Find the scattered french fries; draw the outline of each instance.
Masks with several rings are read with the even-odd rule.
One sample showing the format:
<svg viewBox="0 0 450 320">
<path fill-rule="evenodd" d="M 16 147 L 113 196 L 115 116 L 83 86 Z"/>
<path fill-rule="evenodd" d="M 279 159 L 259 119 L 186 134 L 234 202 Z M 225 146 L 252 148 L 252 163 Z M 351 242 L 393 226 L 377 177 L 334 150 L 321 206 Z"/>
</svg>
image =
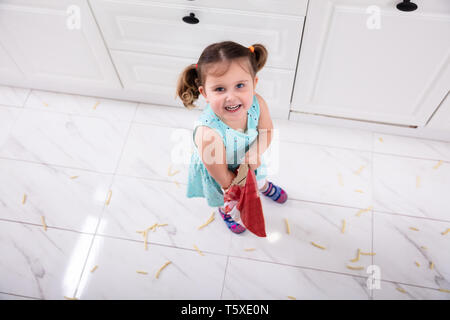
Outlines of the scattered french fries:
<svg viewBox="0 0 450 320">
<path fill-rule="evenodd" d="M 355 262 L 359 261 L 361 252 L 359 248 L 358 247 L 357 253 L 357 257 L 349 261 L 354 262 Z"/>
<path fill-rule="evenodd" d="M 146 275 L 148 274 L 148 272 L 139 270 L 137 270 L 136 273 Z"/>
<path fill-rule="evenodd" d="M 98 265 L 95 265 L 91 270 L 90 272 L 93 273 L 98 267 Z"/>
<path fill-rule="evenodd" d="M 450 290 L 448 290 L 440 288 L 439 291 L 447 293 L 450 293 Z"/>
<path fill-rule="evenodd" d="M 247 251 L 254 251 L 257 249 L 253 248 L 247 248 L 243 250 Z"/>
<path fill-rule="evenodd" d="M 24 193 L 22 200 L 22 204 L 25 204 L 27 197 L 26 193 L 25 195 Z"/>
<path fill-rule="evenodd" d="M 433 270 L 434 268 L 434 263 L 432 262 L 430 262 L 430 269 Z"/>
<path fill-rule="evenodd" d="M 98 100 L 93 107 L 93 108 L 95 111 L 97 107 L 100 103 Z"/>
<path fill-rule="evenodd" d="M 409 229 L 414 231 L 418 231 L 420 230 L 414 227 L 409 227 Z"/>
<path fill-rule="evenodd" d="M 168 176 L 173 176 L 180 172 L 181 171 L 177 170 L 173 172 L 171 171 L 172 169 L 172 165 L 173 164 L 169 165 L 168 170 Z"/>
<path fill-rule="evenodd" d="M 402 293 L 406 293 L 406 291 L 402 288 L 398 287 L 395 289 Z"/>
<path fill-rule="evenodd" d="M 440 234 L 445 235 L 450 232 L 450 228 L 448 228 L 443 232 Z"/>
<path fill-rule="evenodd" d="M 286 296 L 290 299 L 293 300 L 297 300 L 295 297 L 291 296 Z"/>
</svg>

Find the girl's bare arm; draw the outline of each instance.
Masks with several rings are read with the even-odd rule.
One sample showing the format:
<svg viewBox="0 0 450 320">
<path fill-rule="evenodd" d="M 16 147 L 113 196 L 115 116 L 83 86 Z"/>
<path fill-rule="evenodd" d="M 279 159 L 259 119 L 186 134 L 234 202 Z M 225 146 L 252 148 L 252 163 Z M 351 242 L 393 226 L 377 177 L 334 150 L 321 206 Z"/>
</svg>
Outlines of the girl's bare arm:
<svg viewBox="0 0 450 320">
<path fill-rule="evenodd" d="M 228 169 L 228 166 L 226 162 L 226 150 L 221 137 L 214 129 L 204 126 L 200 126 L 197 130 L 194 138 L 202 161 L 211 177 L 215 179 L 218 184 L 224 189 L 226 189 L 230 186 L 236 175 Z"/>
</svg>

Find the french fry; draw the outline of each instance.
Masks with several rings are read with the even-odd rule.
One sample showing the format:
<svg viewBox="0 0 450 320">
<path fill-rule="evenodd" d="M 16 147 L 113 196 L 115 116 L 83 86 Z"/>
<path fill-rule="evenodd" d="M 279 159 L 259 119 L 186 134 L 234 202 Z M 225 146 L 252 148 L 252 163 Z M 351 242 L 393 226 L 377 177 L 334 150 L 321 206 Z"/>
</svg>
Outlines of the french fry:
<svg viewBox="0 0 450 320">
<path fill-rule="evenodd" d="M 136 270 L 136 273 L 146 275 L 149 273 L 147 272 L 138 270 L 137 272 Z"/>
<path fill-rule="evenodd" d="M 361 166 L 358 170 L 354 172 L 356 175 L 359 175 L 365 167 L 366 166 Z"/>
<path fill-rule="evenodd" d="M 342 186 L 344 185 L 343 180 L 341 173 L 339 173 L 338 176 L 339 185 Z"/>
<path fill-rule="evenodd" d="M 70 179 L 75 179 L 79 177 L 80 176 L 71 176 Z"/>
<path fill-rule="evenodd" d="M 168 172 L 168 176 L 173 176 L 180 172 L 181 171 L 177 170 L 173 172 L 171 172 L 172 168 L 172 163 L 170 166 L 169 164 Z"/>
<path fill-rule="evenodd" d="M 356 189 L 355 192 L 362 193 L 363 193 L 363 190 L 360 189 Z"/>
<path fill-rule="evenodd" d="M 344 233 L 345 231 L 346 223 L 345 218 L 343 221 L 342 219 L 342 224 L 341 233 Z"/>
<path fill-rule="evenodd" d="M 95 111 L 97 107 L 100 103 L 98 100 L 95 105 L 94 104 L 93 108 Z"/>
<path fill-rule="evenodd" d="M 450 290 L 448 290 L 440 288 L 439 291 L 447 293 L 450 293 Z"/>
<path fill-rule="evenodd" d="M 433 270 L 434 268 L 434 263 L 432 262 L 430 262 L 430 269 Z"/>
<path fill-rule="evenodd" d="M 369 253 L 361 252 L 360 253 L 361 255 L 365 255 L 372 256 L 376 255 L 376 253 L 368 252 Z"/>
<path fill-rule="evenodd" d="M 359 248 L 358 247 L 357 253 L 357 257 L 349 261 L 354 262 L 355 262 L 359 261 L 361 252 Z"/>
<path fill-rule="evenodd" d="M 171 264 L 171 261 L 166 262 L 157 272 L 156 275 L 156 279 L 160 278 L 159 277 L 160 272 L 168 265 Z"/>
<path fill-rule="evenodd" d="M 383 138 L 381 137 L 379 137 L 379 141 L 382 142 L 383 142 Z"/>
<path fill-rule="evenodd" d="M 247 251 L 254 251 L 257 249 L 253 248 L 247 248 L 243 250 Z"/>
<path fill-rule="evenodd" d="M 285 221 L 287 232 L 287 234 L 290 234 L 290 228 L 289 223 L 287 219 L 287 218 L 284 219 Z"/>
<path fill-rule="evenodd" d="M 206 226 L 214 220 L 214 212 L 213 212 L 210 218 L 202 225 L 198 227 L 198 231 L 199 230 Z"/>
<path fill-rule="evenodd" d="M 440 160 L 439 161 L 434 167 L 433 165 L 433 169 L 438 169 L 440 165 L 441 166 L 443 162 L 444 161 Z"/>
<path fill-rule="evenodd" d="M 367 212 L 373 209 L 373 206 L 371 206 L 365 209 L 360 209 L 356 215 L 356 216 L 360 216 L 362 213 Z"/>
<path fill-rule="evenodd" d="M 111 198 L 112 194 L 112 190 L 109 190 L 108 195 L 106 202 L 106 205 L 109 205 L 110 203 Z"/>
<path fill-rule="evenodd" d="M 286 296 L 290 299 L 293 300 L 297 300 L 295 297 L 291 296 Z"/>
<path fill-rule="evenodd" d="M 419 267 L 420 267 L 420 265 L 416 260 L 415 262 L 416 266 Z"/>
<path fill-rule="evenodd" d="M 395 289 L 402 293 L 406 293 L 406 291 L 402 288 L 398 287 Z"/>
<path fill-rule="evenodd" d="M 78 298 L 72 297 L 70 297 L 64 296 L 64 299 L 69 300 L 78 300 Z"/>
<path fill-rule="evenodd" d="M 414 227 L 409 227 L 409 229 L 414 231 L 418 231 L 420 230 Z"/>
<path fill-rule="evenodd" d="M 46 230 L 47 232 L 47 226 L 45 221 L 45 217 L 43 216 L 41 216 L 41 221 L 45 232 Z"/>
<path fill-rule="evenodd" d="M 203 256 L 205 255 L 201 252 L 203 251 L 200 251 L 200 250 L 195 244 L 193 245 L 197 252 L 202 256 Z"/>
<path fill-rule="evenodd" d="M 98 265 L 95 265 L 91 270 L 90 272 L 93 273 L 98 267 Z"/>
<path fill-rule="evenodd" d="M 327 249 L 326 248 L 320 245 L 313 242 L 311 242 L 312 245 L 323 250 Z"/>
<path fill-rule="evenodd" d="M 25 204 L 27 197 L 27 195 L 25 194 L 23 195 L 22 204 Z"/>
<path fill-rule="evenodd" d="M 363 266 L 359 266 L 355 267 L 355 266 L 346 265 L 347 268 L 353 270 L 364 270 L 364 267 Z"/>
<path fill-rule="evenodd" d="M 419 188 L 420 186 L 420 180 L 421 182 L 420 176 L 416 176 L 416 187 Z"/>
<path fill-rule="evenodd" d="M 450 232 L 450 228 L 448 228 L 443 232 L 440 234 L 445 235 Z"/>
<path fill-rule="evenodd" d="M 427 250 L 427 247 L 423 246 L 421 246 L 422 249 Z"/>
</svg>

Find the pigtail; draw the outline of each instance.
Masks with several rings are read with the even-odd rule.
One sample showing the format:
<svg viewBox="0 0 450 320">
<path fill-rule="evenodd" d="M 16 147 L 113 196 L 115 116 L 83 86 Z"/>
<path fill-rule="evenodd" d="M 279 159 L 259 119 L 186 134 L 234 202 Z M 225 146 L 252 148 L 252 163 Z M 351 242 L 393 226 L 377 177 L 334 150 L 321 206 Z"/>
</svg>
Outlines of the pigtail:
<svg viewBox="0 0 450 320">
<path fill-rule="evenodd" d="M 193 102 L 198 99 L 200 93 L 198 89 L 198 75 L 196 65 L 192 64 L 185 68 L 179 77 L 177 85 L 176 94 L 179 97 L 186 108 L 191 109 L 195 108 L 197 106 Z"/>
<path fill-rule="evenodd" d="M 254 51 L 253 53 L 255 57 L 255 61 L 256 63 L 255 65 L 256 69 L 255 71 L 257 72 L 263 68 L 266 63 L 268 55 L 268 52 L 264 45 L 260 44 L 253 44 Z"/>
</svg>

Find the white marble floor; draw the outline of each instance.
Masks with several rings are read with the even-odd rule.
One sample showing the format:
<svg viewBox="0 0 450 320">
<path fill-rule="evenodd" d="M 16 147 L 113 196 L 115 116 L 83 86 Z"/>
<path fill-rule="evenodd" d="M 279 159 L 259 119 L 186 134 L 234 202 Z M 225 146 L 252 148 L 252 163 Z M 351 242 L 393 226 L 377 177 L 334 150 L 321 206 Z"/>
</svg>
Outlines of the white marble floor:
<svg viewBox="0 0 450 320">
<path fill-rule="evenodd" d="M 288 203 L 280 205 L 267 198 L 262 198 L 268 238 L 258 238 L 249 232 L 239 235 L 232 234 L 215 212 L 215 220 L 203 229 L 197 230 L 214 212 L 202 198 L 188 199 L 185 195 L 192 126 L 200 112 L 119 101 L 0 86 L 0 299 L 226 299 L 417 299 L 450 299 L 450 232 L 444 233 L 450 226 L 450 143 L 396 136 L 364 131 L 274 120 L 277 135 L 265 157 L 270 167 L 269 180 L 283 187 L 289 195 Z M 143 236 L 139 232 L 155 224 L 166 224 L 148 232 L 146 250 Z M 157 271 L 169 260 L 168 264 L 156 278 Z M 358 248 L 363 254 L 356 262 Z M 290 231 L 288 235 L 285 220 L 289 221 Z M 325 248 L 314 247 L 312 242 Z"/>
</svg>

